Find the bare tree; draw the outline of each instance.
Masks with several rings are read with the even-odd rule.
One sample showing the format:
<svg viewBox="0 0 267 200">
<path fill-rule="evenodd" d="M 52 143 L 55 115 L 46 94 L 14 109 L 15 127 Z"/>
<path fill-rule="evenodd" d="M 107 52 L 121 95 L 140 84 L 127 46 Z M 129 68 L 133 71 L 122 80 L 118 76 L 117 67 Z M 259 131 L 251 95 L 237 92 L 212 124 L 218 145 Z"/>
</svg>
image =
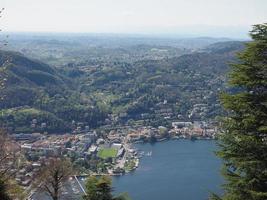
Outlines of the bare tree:
<svg viewBox="0 0 267 200">
<path fill-rule="evenodd" d="M 8 193 L 8 186 L 6 182 L 8 179 L 7 172 L 9 171 L 6 165 L 8 158 L 8 154 L 6 150 L 7 145 L 6 144 L 6 138 L 4 133 L 0 128 L 0 199 L 8 200 L 11 199 L 11 198 Z"/>
<path fill-rule="evenodd" d="M 1 126 L 0 129 L 0 178 L 4 179 L 2 178 L 4 177 L 9 178 L 10 176 L 10 166 L 12 166 L 12 161 L 15 162 L 15 158 L 16 158 L 13 144 L 14 144 L 10 139 L 5 128 Z M 0 101 L 4 99 L 4 97 L 3 93 L 2 93 L 6 86 L 7 77 L 8 72 L 7 71 L 8 65 L 10 62 L 10 57 L 7 55 L 2 54 L 4 55 L 0 58 Z M 0 41 L 0 51 L 2 47 L 7 45 L 7 40 L 2 40 L 4 41 Z M 5 9 L 3 8 L 1 9 L 0 10 L 0 19 L 2 16 L 3 12 Z M 2 32 L 2 29 L 0 29 L 0 32 Z"/>
<path fill-rule="evenodd" d="M 16 189 L 19 189 L 18 185 L 13 181 L 12 182 L 14 173 L 15 174 L 16 170 L 14 170 L 14 168 L 16 161 L 17 155 L 17 151 L 15 147 L 14 149 L 14 144 L 9 138 L 7 134 L 4 130 L 5 129 L 0 129 L 0 199 L 11 199 L 11 197 L 20 198 L 18 197 L 22 195 L 16 192 Z"/>
<path fill-rule="evenodd" d="M 15 143 L 11 140 L 10 139 L 4 128 L 0 129 L 0 175 L 1 179 L 5 181 L 9 179 L 13 174 L 12 168 L 16 167 L 15 166 L 18 150 L 16 147 Z"/>
<path fill-rule="evenodd" d="M 2 200 L 21 199 L 25 199 L 26 194 L 22 189 L 16 182 L 13 177 L 17 171 L 15 165 L 16 167 L 16 163 L 18 156 L 18 148 L 16 147 L 16 143 L 11 140 L 8 135 L 4 127 L 0 127 L 0 199 Z M 9 55 L 4 53 L 0 60 L 0 101 L 4 99 L 3 90 L 5 89 L 8 76 L 7 69 L 11 60 Z M 7 45 L 8 34 L 5 39 L 0 41 L 0 50 Z M 6 9 L 2 8 L 0 11 L 0 18 L 2 17 L 3 11 Z M 2 29 L 0 29 L 0 32 L 2 32 Z"/>
<path fill-rule="evenodd" d="M 9 56 L 5 56 L 7 57 L 0 58 L 0 92 L 4 89 L 6 81 L 7 81 L 8 74 L 7 71 L 8 64 L 9 64 L 11 59 L 10 58 Z M 0 41 L 0 49 L 1 51 L 2 47 L 7 46 L 8 42 L 8 37 L 10 36 L 6 35 L 6 38 Z M 0 10 L 0 18 L 2 18 L 3 13 L 5 9 L 3 8 L 1 9 Z M 4 96 L 1 94 L 0 93 L 1 97 L 0 95 L 0 100 L 3 100 Z M 2 32 L 2 29 L 0 29 L 0 32 Z"/>
<path fill-rule="evenodd" d="M 54 200 L 58 200 L 60 197 L 62 193 L 62 188 L 69 178 L 73 173 L 73 170 L 71 162 L 69 160 L 57 158 L 53 158 L 48 160 L 46 164 L 44 165 L 40 171 L 39 175 L 35 184 L 38 190 L 46 193 Z"/>
</svg>

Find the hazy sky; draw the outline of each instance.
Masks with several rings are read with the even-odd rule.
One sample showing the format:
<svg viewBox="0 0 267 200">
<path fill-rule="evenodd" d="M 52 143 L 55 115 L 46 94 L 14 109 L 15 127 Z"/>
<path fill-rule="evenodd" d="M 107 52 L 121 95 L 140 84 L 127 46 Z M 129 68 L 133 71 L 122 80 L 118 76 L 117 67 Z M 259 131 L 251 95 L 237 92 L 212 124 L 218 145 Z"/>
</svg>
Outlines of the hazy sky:
<svg viewBox="0 0 267 200">
<path fill-rule="evenodd" d="M 4 15 L 0 22 L 5 31 L 34 31 L 38 32 L 42 31 L 49 32 L 96 32 L 119 33 L 131 33 L 178 34 L 182 35 L 191 34 L 228 36 L 239 37 L 245 36 L 245 34 L 252 24 L 267 22 L 267 0 L 0 0 L 0 6 L 6 8 Z"/>
</svg>

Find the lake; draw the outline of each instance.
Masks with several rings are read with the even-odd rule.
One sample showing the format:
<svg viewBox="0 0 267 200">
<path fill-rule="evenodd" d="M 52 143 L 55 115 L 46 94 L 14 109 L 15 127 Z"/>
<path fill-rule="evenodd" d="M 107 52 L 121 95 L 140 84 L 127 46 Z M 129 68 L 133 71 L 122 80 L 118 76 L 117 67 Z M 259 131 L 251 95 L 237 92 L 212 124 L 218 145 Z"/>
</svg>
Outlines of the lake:
<svg viewBox="0 0 267 200">
<path fill-rule="evenodd" d="M 118 193 L 127 191 L 133 200 L 162 200 L 166 199 L 171 200 L 207 200 L 210 191 L 218 193 L 221 193 L 220 185 L 224 181 L 220 175 L 220 170 L 221 162 L 214 154 L 216 147 L 215 141 L 205 140 L 189 141 L 191 140 L 174 140 L 152 144 L 139 144 L 135 145 L 136 148 L 147 153 L 152 151 L 152 155 L 141 158 L 139 168 L 133 172 L 124 176 L 116 177 L 113 178 L 113 186 L 115 190 L 115 193 Z"/>
</svg>

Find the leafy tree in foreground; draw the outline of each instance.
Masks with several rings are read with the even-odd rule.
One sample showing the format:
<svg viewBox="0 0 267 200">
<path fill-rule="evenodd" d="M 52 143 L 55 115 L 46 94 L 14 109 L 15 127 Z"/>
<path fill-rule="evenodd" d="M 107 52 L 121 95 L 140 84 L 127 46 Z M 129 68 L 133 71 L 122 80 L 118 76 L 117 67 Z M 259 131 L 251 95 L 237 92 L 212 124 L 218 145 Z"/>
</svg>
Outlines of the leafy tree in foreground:
<svg viewBox="0 0 267 200">
<path fill-rule="evenodd" d="M 230 84 L 242 91 L 234 94 L 226 94 L 222 95 L 222 102 L 224 107 L 229 111 L 229 115 L 224 122 L 224 132 L 221 136 L 219 144 L 220 148 L 218 155 L 224 162 L 223 174 L 226 180 L 224 187 L 224 194 L 221 198 L 215 195 L 211 199 L 236 200 L 267 200 L 267 23 L 263 24 L 255 25 L 250 34 L 254 41 L 248 43 L 246 49 L 238 55 L 240 62 L 233 65 L 232 73 L 230 75 Z"/>
</svg>

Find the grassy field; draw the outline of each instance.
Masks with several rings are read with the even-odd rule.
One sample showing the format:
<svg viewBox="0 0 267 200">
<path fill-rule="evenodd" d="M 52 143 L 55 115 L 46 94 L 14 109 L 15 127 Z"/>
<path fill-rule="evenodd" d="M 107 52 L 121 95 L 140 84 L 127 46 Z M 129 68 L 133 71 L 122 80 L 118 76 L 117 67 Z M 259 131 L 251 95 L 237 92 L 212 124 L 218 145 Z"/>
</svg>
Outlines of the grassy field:
<svg viewBox="0 0 267 200">
<path fill-rule="evenodd" d="M 129 161 L 128 160 L 125 164 L 124 169 L 127 171 L 132 171 L 135 167 L 135 161 L 133 160 Z"/>
<path fill-rule="evenodd" d="M 103 159 L 110 158 L 115 158 L 117 154 L 117 150 L 113 148 L 107 148 L 99 150 L 98 154 L 98 158 L 99 157 Z"/>
</svg>

